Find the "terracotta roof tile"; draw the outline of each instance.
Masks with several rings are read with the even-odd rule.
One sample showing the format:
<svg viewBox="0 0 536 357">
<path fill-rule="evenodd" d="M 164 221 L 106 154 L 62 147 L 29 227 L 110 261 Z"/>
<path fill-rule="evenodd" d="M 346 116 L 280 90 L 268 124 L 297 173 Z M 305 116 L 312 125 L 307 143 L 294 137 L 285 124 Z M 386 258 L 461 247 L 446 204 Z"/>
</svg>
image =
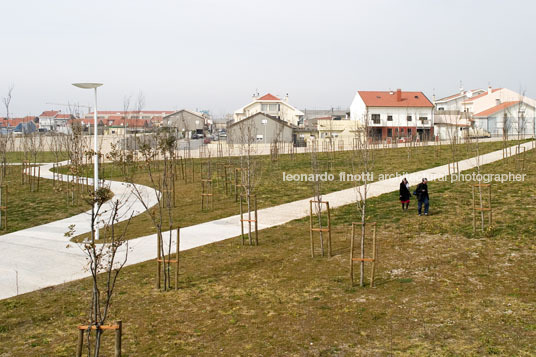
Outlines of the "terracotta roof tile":
<svg viewBox="0 0 536 357">
<path fill-rule="evenodd" d="M 60 111 L 56 111 L 50 110 L 51 111 L 46 111 L 42 112 L 39 116 L 41 117 L 42 116 L 49 117 L 53 117 L 60 113 Z"/>
<path fill-rule="evenodd" d="M 433 105 L 424 94 L 423 92 L 401 91 L 401 100 L 397 101 L 397 91 L 358 91 L 358 92 L 366 106 L 371 107 L 433 107 Z"/>
<path fill-rule="evenodd" d="M 474 115 L 474 117 L 487 117 L 514 105 L 520 103 L 520 101 L 508 101 L 510 102 L 505 102 L 490 108 Z"/>
<path fill-rule="evenodd" d="M 273 100 L 280 101 L 281 99 L 269 93 L 261 97 L 256 99 L 257 100 Z"/>
</svg>

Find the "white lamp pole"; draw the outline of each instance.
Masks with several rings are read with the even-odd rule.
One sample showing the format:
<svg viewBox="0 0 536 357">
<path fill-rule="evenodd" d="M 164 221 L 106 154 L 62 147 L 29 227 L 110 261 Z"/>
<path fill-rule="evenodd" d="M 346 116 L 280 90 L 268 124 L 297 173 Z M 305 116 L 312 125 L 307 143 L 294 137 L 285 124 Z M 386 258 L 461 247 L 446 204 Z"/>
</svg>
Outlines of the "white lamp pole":
<svg viewBox="0 0 536 357">
<path fill-rule="evenodd" d="M 97 122 L 98 118 L 97 109 L 97 88 L 103 85 L 102 83 L 73 83 L 73 85 L 79 88 L 86 89 L 94 89 L 94 190 L 96 195 L 99 183 L 98 174 L 98 141 Z M 98 240 L 99 238 L 99 231 L 97 227 L 95 227 L 95 239 Z"/>
</svg>

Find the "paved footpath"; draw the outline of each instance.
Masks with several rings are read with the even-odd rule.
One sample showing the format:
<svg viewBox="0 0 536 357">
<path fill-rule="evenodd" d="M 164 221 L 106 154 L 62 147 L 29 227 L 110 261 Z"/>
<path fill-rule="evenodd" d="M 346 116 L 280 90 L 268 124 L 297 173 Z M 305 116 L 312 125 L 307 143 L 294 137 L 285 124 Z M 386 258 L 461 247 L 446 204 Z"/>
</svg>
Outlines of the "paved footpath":
<svg viewBox="0 0 536 357">
<path fill-rule="evenodd" d="M 86 262 L 85 254 L 77 244 L 69 244 L 69 239 L 64 236 L 70 224 L 76 224 L 76 234 L 90 232 L 90 211 L 65 219 L 0 236 L 0 300 L 19 294 L 55 285 L 89 276 L 85 268 Z M 181 251 L 240 236 L 240 226 L 239 215 L 229 217 L 182 228 L 180 247 Z M 258 210 L 259 230 L 281 225 L 308 215 L 310 197 L 289 203 Z M 128 259 L 127 266 L 156 258 L 156 233 L 143 237 L 133 239 L 128 242 Z M 122 198 L 125 202 L 121 208 L 121 220 L 126 219 L 131 213 L 138 214 L 144 211 L 143 205 L 131 194 L 132 187 L 124 182 L 107 182 L 117 198 Z M 356 202 L 359 196 L 355 187 L 324 195 L 322 200 L 329 201 L 332 208 L 338 207 Z M 431 180 L 436 180 L 448 176 L 448 165 L 443 165 L 407 175 L 411 185 L 416 185 L 424 176 Z M 459 161 L 459 171 L 469 170 L 477 166 L 478 162 L 482 165 L 503 159 L 502 149 L 482 156 Z M 370 183 L 368 187 L 368 198 L 398 190 L 400 177 Z M 150 207 L 156 203 L 154 190 L 138 184 L 138 188 L 150 202 Z M 43 178 L 52 178 L 51 165 L 43 165 Z M 521 144 L 528 150 L 532 148 L 532 143 Z M 174 241 L 177 233 L 171 232 Z"/>
</svg>

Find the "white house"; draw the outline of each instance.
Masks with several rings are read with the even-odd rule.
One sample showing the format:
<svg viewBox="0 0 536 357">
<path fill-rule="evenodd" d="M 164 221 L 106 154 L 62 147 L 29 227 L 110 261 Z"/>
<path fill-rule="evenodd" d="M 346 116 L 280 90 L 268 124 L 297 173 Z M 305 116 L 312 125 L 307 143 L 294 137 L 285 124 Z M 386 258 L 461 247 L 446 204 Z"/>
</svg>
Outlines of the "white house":
<svg viewBox="0 0 536 357">
<path fill-rule="evenodd" d="M 428 139 L 433 137 L 433 105 L 423 92 L 417 91 L 404 91 L 398 89 L 395 91 L 358 91 L 354 98 L 350 108 L 350 116 L 351 120 L 359 121 L 368 127 L 369 135 L 377 139 L 385 140 L 389 138 L 411 138 L 417 135 L 422 139 Z"/>
<path fill-rule="evenodd" d="M 56 116 L 60 114 L 60 111 L 48 110 L 50 111 L 45 111 L 43 112 L 38 116 L 39 120 L 39 127 L 47 131 L 51 131 L 55 130 L 56 126 L 55 120 Z"/>
<path fill-rule="evenodd" d="M 441 140 L 450 140 L 454 138 L 463 138 L 471 135 L 486 136 L 488 133 L 481 131 L 477 133 L 472 129 L 472 125 L 471 114 L 464 110 L 463 102 L 486 92 L 485 90 L 481 89 L 465 90 L 462 87 L 458 93 L 436 100 L 434 99 L 435 110 L 434 115 L 434 134 Z"/>
<path fill-rule="evenodd" d="M 465 90 L 462 88 L 460 88 L 460 92 L 437 100 L 436 101 L 434 97 L 434 103 L 437 111 L 441 111 L 443 110 L 447 111 L 454 110 L 462 110 L 462 104 L 463 102 L 486 92 L 484 89 Z"/>
<path fill-rule="evenodd" d="M 478 113 L 473 114 L 474 126 L 485 130 L 493 136 L 511 135 L 531 136 L 535 135 L 535 107 L 524 101 L 516 100 L 518 101 L 511 101 L 501 102 L 494 106 Z"/>
<path fill-rule="evenodd" d="M 474 128 L 478 128 L 488 131 L 491 135 L 496 136 L 502 135 L 506 132 L 510 135 L 535 135 L 535 113 L 536 101 L 533 99 L 506 88 L 494 88 L 488 87 L 487 91 L 481 94 L 465 100 L 462 104 L 462 110 L 472 114 Z"/>
<path fill-rule="evenodd" d="M 288 103 L 288 94 L 283 100 L 269 93 L 261 97 L 254 96 L 252 102 L 234 112 L 233 121 L 237 122 L 251 116 L 256 113 L 264 113 L 293 125 L 297 126 L 299 121 L 304 114 L 304 113 L 294 107 Z"/>
</svg>

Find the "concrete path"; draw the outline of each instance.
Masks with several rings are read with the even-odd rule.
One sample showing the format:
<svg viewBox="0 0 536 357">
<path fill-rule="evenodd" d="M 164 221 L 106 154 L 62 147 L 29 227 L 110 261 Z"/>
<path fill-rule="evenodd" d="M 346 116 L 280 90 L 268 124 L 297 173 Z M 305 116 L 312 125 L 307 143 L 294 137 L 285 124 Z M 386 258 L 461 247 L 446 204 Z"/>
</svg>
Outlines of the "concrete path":
<svg viewBox="0 0 536 357">
<path fill-rule="evenodd" d="M 23 293 L 89 276 L 85 268 L 85 255 L 76 244 L 70 244 L 64 234 L 70 224 L 77 224 L 77 235 L 89 231 L 89 215 L 86 213 L 66 219 L 0 236 L 0 299 Z M 186 227 L 181 230 L 180 251 L 239 236 L 240 232 L 239 215 L 229 217 Z M 259 210 L 259 230 L 281 225 L 308 215 L 309 198 L 289 203 Z M 128 244 L 129 255 L 127 265 L 130 265 L 156 258 L 156 234 L 146 236 L 130 240 Z M 110 187 L 117 197 L 127 197 L 128 204 L 121 208 L 124 220 L 127 213 L 133 211 L 138 213 L 144 210 L 141 204 L 131 196 L 128 184 L 112 182 Z M 357 188 L 351 188 L 324 195 L 323 200 L 330 202 L 330 207 L 334 208 L 356 202 L 358 198 Z M 374 182 L 368 186 L 368 198 L 398 190 L 401 177 L 395 177 L 390 179 Z M 415 185 L 424 177 L 435 180 L 446 177 L 448 173 L 448 165 L 444 165 L 406 175 L 411 185 Z M 478 162 L 482 165 L 503 159 L 501 150 L 458 162 L 460 171 L 468 170 L 477 166 Z M 146 187 L 139 186 L 149 198 L 155 192 Z M 528 150 L 532 148 L 531 142 L 520 145 Z M 176 238 L 175 232 L 166 233 L 164 240 L 170 233 L 174 242 Z M 44 166 L 45 175 L 52 175 L 48 170 L 51 166 Z"/>
<path fill-rule="evenodd" d="M 69 238 L 65 237 L 65 233 L 69 230 L 69 226 L 74 225 L 76 235 L 91 232 L 91 210 L 71 217 L 7 234 L 0 236 L 0 299 L 35 290 L 88 276 L 85 270 L 86 256 L 80 247 L 76 244 L 69 244 Z M 131 214 L 135 216 L 145 211 L 144 207 L 133 193 L 133 184 L 113 181 L 106 181 L 105 185 L 109 187 L 114 193 L 114 197 L 102 206 L 99 222 L 101 227 L 110 220 L 112 202 L 118 199 L 122 203 L 118 211 L 117 220 L 122 221 L 128 219 Z M 141 185 L 135 186 L 150 208 L 157 203 L 154 189 Z M 53 179 L 52 164 L 44 164 L 41 168 L 42 178 Z M 72 176 L 60 175 L 61 180 L 72 180 Z M 89 179 L 89 185 L 93 185 L 93 180 Z M 66 161 L 59 164 L 67 164 Z"/>
</svg>

